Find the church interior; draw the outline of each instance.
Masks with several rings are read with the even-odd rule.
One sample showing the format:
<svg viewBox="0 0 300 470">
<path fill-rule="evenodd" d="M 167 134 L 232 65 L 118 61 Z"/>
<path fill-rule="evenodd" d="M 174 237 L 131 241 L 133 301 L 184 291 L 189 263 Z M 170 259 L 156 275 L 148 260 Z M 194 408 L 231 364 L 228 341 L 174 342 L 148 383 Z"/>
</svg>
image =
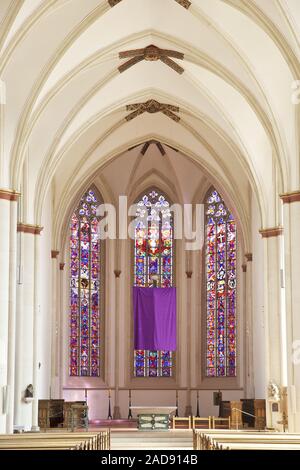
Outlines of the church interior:
<svg viewBox="0 0 300 470">
<path fill-rule="evenodd" d="M 300 269 L 300 0 L 0 0 L 0 449 L 149 449 L 300 449 Z"/>
</svg>

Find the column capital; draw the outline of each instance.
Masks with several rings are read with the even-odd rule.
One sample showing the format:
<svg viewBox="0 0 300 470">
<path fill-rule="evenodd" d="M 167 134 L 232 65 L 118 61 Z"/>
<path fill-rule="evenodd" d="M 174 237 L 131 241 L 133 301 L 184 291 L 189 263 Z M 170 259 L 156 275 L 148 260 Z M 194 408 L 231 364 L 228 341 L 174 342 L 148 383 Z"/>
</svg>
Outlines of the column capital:
<svg viewBox="0 0 300 470">
<path fill-rule="evenodd" d="M 62 272 L 64 270 L 65 264 L 66 263 L 61 263 L 59 264 L 59 268 Z"/>
<path fill-rule="evenodd" d="M 286 202 L 287 203 L 300 202 L 300 191 L 292 191 L 294 192 L 285 193 L 280 195 L 280 197 L 285 205 Z"/>
<path fill-rule="evenodd" d="M 188 279 L 192 278 L 193 271 L 191 271 L 187 270 L 186 273 L 186 275 Z"/>
<path fill-rule="evenodd" d="M 267 238 L 281 236 L 283 233 L 283 227 L 279 226 L 277 227 L 267 228 L 259 230 L 260 235 L 261 233 L 262 238 Z"/>
<path fill-rule="evenodd" d="M 17 231 L 20 232 L 27 233 L 35 235 L 40 235 L 43 229 L 43 227 L 36 225 L 22 223 L 18 223 L 17 226 Z"/>
<path fill-rule="evenodd" d="M 114 270 L 114 274 L 116 278 L 119 278 L 121 274 L 121 270 L 116 270 L 118 269 Z"/>
<path fill-rule="evenodd" d="M 252 262 L 253 260 L 253 254 L 251 253 L 246 253 L 245 256 L 247 262 Z"/>
<path fill-rule="evenodd" d="M 17 201 L 19 196 L 20 196 L 20 193 L 14 190 L 6 189 L 0 189 L 0 199 L 2 199 L 12 201 Z"/>
<path fill-rule="evenodd" d="M 53 259 L 57 259 L 58 255 L 59 255 L 59 251 L 55 250 L 51 250 L 51 258 Z"/>
</svg>

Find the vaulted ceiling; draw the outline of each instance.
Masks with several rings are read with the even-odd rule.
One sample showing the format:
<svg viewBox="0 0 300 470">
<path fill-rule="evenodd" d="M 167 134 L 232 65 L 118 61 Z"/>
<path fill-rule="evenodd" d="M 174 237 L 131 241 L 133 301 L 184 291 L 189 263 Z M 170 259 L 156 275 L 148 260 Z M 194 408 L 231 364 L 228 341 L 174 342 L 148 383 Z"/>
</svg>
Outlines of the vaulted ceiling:
<svg viewBox="0 0 300 470">
<path fill-rule="evenodd" d="M 155 140 L 165 147 L 170 154 L 187 158 L 218 186 L 222 189 L 247 224 L 249 194 L 254 193 L 259 204 L 262 227 L 275 226 L 280 222 L 279 193 L 299 189 L 299 107 L 292 102 L 292 83 L 300 77 L 300 1 L 294 0 L 0 0 L 0 77 L 6 87 L 6 104 L 1 106 L 0 186 L 26 191 L 27 222 L 40 223 L 45 198 L 50 187 L 54 190 L 54 205 L 58 217 L 66 212 L 71 197 L 121 155 L 127 155 L 130 148 Z M 30 185 L 24 185 L 24 175 L 30 177 Z"/>
</svg>

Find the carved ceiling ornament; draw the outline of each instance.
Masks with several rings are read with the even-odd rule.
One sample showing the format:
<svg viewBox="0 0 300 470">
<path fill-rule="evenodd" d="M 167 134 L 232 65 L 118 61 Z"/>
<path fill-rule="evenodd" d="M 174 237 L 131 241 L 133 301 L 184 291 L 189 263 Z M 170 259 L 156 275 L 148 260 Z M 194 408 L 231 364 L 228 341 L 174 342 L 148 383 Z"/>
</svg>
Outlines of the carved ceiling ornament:
<svg viewBox="0 0 300 470">
<path fill-rule="evenodd" d="M 113 7 L 122 1 L 123 0 L 108 0 L 109 5 L 112 7 Z"/>
<path fill-rule="evenodd" d="M 184 73 L 184 69 L 180 66 L 173 60 L 170 58 L 174 58 L 182 60 L 184 59 L 184 54 L 174 50 L 162 49 L 152 44 L 144 48 L 125 51 L 119 53 L 119 59 L 131 58 L 126 62 L 118 67 L 119 72 L 121 73 L 136 64 L 144 60 L 149 61 L 155 61 L 160 60 L 175 71 L 180 74 Z"/>
<path fill-rule="evenodd" d="M 179 107 L 163 103 L 159 103 L 158 101 L 152 99 L 147 101 L 144 103 L 136 103 L 125 106 L 127 111 L 132 111 L 125 119 L 129 121 L 142 114 L 146 112 L 152 114 L 156 113 L 161 112 L 171 119 L 176 122 L 180 122 L 180 117 L 175 114 L 179 112 Z"/>
<path fill-rule="evenodd" d="M 156 140 L 152 139 L 153 140 L 146 141 L 146 142 L 142 144 L 138 144 L 134 146 L 129 148 L 128 151 L 130 151 L 142 145 L 142 148 L 140 152 L 143 155 L 145 155 L 151 144 L 156 145 L 156 146 L 163 157 L 166 153 L 164 146 L 166 146 L 170 148 L 176 152 L 178 152 L 178 150 L 171 146 L 167 144 L 163 144 L 160 142 Z"/>
<path fill-rule="evenodd" d="M 191 1 L 187 0 L 175 0 L 178 4 L 184 7 L 185 9 L 189 9 L 189 8 L 191 5 L 192 4 Z M 112 7 L 113 7 L 122 1 L 123 0 L 108 0 L 109 5 Z"/>
<path fill-rule="evenodd" d="M 191 5 L 192 4 L 191 1 L 187 0 L 175 0 L 178 4 L 182 6 L 186 9 L 190 9 L 189 8 Z"/>
</svg>

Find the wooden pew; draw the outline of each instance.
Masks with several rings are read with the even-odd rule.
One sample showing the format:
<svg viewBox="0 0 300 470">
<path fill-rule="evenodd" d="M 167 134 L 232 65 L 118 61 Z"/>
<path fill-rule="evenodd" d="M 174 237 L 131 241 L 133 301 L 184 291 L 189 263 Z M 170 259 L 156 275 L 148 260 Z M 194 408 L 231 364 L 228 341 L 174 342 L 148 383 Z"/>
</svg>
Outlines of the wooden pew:
<svg viewBox="0 0 300 470">
<path fill-rule="evenodd" d="M 282 449 L 287 447 L 300 449 L 300 434 L 277 433 L 265 432 L 233 431 L 209 430 L 204 432 L 194 431 L 194 437 L 193 441 L 195 450 L 202 450 L 247 449 L 259 449 L 278 448 Z"/>
<path fill-rule="evenodd" d="M 265 450 L 276 450 L 280 451 L 287 450 L 300 450 L 300 442 L 297 444 L 291 444 L 283 442 L 271 443 L 250 442 L 246 443 L 233 443 L 227 444 L 229 443 L 218 442 L 218 450 Z"/>
<path fill-rule="evenodd" d="M 85 432 L 78 433 L 64 432 L 42 433 L 28 433 L 8 435 L 0 435 L 0 450 L 7 449 L 49 449 L 58 450 L 62 449 L 79 450 L 106 450 L 110 449 L 110 430 L 102 430 L 99 432 Z"/>
</svg>

